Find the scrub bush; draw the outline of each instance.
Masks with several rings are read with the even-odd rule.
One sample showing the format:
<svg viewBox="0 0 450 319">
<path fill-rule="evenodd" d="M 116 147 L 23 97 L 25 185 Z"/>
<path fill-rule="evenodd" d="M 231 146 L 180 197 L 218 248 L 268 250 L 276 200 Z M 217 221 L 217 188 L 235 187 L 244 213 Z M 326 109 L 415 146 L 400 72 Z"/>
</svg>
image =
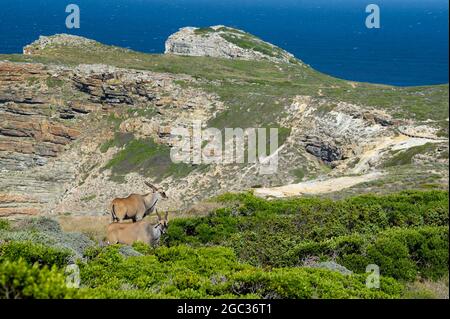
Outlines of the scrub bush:
<svg viewBox="0 0 450 319">
<path fill-rule="evenodd" d="M 14 261 L 22 259 L 31 264 L 37 263 L 42 265 L 62 267 L 68 264 L 71 255 L 70 251 L 47 246 L 40 244 L 35 244 L 31 242 L 22 242 L 13 241 L 0 245 L 0 260 L 9 260 Z"/>
<path fill-rule="evenodd" d="M 61 298 L 72 298 L 77 297 L 77 291 L 66 287 L 64 274 L 54 266 L 50 268 L 45 266 L 41 267 L 37 264 L 31 265 L 22 259 L 15 260 L 17 261 L 4 260 L 0 261 L 0 299 L 14 299 L 33 298 L 38 299 Z"/>
</svg>

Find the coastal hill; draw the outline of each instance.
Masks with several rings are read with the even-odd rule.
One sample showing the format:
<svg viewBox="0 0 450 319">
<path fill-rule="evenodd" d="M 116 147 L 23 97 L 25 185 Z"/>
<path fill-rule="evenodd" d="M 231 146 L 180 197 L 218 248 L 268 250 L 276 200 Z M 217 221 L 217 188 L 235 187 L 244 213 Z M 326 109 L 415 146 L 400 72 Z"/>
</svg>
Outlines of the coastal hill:
<svg viewBox="0 0 450 319">
<path fill-rule="evenodd" d="M 228 27 L 221 25 L 202 28 L 186 27 L 171 35 L 167 40 L 165 44 L 165 54 L 174 54 L 190 56 L 205 56 L 223 58 L 251 60 L 265 60 L 274 62 L 293 63 L 300 63 L 295 59 L 293 55 L 278 47 L 277 47 L 241 30 Z"/>
<path fill-rule="evenodd" d="M 256 195 L 267 198 L 316 195 L 335 198 L 364 193 L 387 193 L 408 189 L 448 189 L 448 85 L 413 87 L 397 87 L 347 81 L 320 73 L 285 51 L 243 31 L 221 26 L 205 28 L 183 28 L 166 41 L 166 54 L 147 54 L 107 45 L 77 36 L 65 35 L 46 36 L 25 47 L 23 54 L 0 55 L 0 216 L 63 214 L 103 215 L 111 198 L 148 192 L 143 180 L 152 180 L 166 190 L 170 200 L 161 202 L 161 210 L 197 209 L 213 196 L 226 192 L 253 190 Z M 279 130 L 278 171 L 271 175 L 259 175 L 259 165 L 245 163 L 222 165 L 173 163 L 169 158 L 171 144 L 170 127 L 189 126 L 192 120 L 201 120 L 205 126 L 219 128 L 275 127 Z"/>
<path fill-rule="evenodd" d="M 24 54 L 0 55 L 0 298 L 187 298 L 336 299 L 449 298 L 448 279 L 448 141 L 448 86 L 397 87 L 347 81 L 322 74 L 294 57 L 239 30 L 213 27 L 184 29 L 167 40 L 168 54 L 145 54 L 70 35 L 44 36 L 24 48 Z M 201 128 L 278 128 L 278 170 L 269 176 L 260 174 L 261 163 L 210 164 L 176 163 L 170 160 L 173 126 L 193 131 L 192 120 L 201 121 Z M 158 211 L 168 213 L 169 225 L 157 248 L 136 241 L 132 246 L 106 244 L 111 199 L 150 192 L 147 181 L 162 188 L 170 199 L 157 201 Z M 80 277 L 79 288 L 70 288 L 68 280 L 75 268 Z M 157 214 L 150 214 L 144 222 L 154 222 Z M 231 44 L 223 38 L 237 33 Z"/>
</svg>

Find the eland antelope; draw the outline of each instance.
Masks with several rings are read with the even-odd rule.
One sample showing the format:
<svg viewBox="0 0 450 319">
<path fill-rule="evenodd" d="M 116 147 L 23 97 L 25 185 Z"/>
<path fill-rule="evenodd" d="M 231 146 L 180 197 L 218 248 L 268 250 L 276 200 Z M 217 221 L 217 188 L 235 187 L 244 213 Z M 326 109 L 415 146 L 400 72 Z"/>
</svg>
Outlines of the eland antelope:
<svg viewBox="0 0 450 319">
<path fill-rule="evenodd" d="M 142 220 L 143 218 L 151 213 L 156 210 L 156 206 L 159 200 L 168 198 L 165 192 L 151 184 L 147 182 L 143 182 L 152 189 L 152 192 L 143 195 L 137 194 L 132 194 L 125 198 L 116 198 L 112 201 L 111 206 L 111 221 L 114 222 L 116 221 L 121 222 L 127 219 L 132 219 L 134 222 Z"/>
<path fill-rule="evenodd" d="M 108 244 L 124 244 L 131 245 L 135 242 L 139 241 L 154 246 L 159 244 L 161 235 L 165 233 L 168 227 L 168 212 L 166 212 L 164 217 L 161 217 L 159 213 L 156 213 L 158 217 L 158 221 L 155 225 L 145 220 L 134 223 L 110 223 L 107 229 L 107 240 Z"/>
</svg>

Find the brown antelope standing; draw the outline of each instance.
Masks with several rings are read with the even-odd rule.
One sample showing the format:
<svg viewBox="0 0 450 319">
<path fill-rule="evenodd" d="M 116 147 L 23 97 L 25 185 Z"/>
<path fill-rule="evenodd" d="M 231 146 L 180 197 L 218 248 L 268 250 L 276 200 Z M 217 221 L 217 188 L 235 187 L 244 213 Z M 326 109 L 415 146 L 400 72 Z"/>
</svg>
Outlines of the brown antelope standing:
<svg viewBox="0 0 450 319">
<path fill-rule="evenodd" d="M 130 245 L 138 241 L 149 244 L 154 246 L 159 244 L 161 235 L 165 233 L 168 226 L 168 212 L 166 212 L 164 218 L 161 217 L 159 213 L 156 213 L 158 217 L 158 221 L 155 225 L 145 220 L 134 223 L 110 223 L 107 229 L 107 240 L 108 244 L 117 244 L 117 243 Z"/>
<path fill-rule="evenodd" d="M 166 199 L 167 197 L 166 193 L 160 189 L 147 182 L 144 183 L 151 188 L 152 192 L 143 195 L 137 194 L 132 194 L 125 198 L 116 198 L 112 201 L 111 206 L 111 221 L 114 222 L 116 221 L 121 222 L 127 219 L 132 219 L 134 222 L 142 220 L 143 218 L 151 213 L 156 210 L 157 202 L 161 199 Z"/>
</svg>

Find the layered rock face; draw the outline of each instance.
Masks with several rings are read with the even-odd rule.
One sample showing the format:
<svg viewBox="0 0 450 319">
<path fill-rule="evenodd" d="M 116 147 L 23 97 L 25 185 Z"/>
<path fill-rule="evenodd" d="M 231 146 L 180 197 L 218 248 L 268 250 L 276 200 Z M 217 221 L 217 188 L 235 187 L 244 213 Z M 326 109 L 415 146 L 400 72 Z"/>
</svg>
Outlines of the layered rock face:
<svg viewBox="0 0 450 319">
<path fill-rule="evenodd" d="M 38 167 L 49 167 L 49 163 L 65 150 L 70 143 L 77 139 L 81 132 L 80 126 L 75 123 L 69 123 L 62 121 L 66 108 L 57 97 L 49 93 L 56 78 L 65 76 L 65 70 L 59 68 L 51 70 L 41 64 L 21 64 L 5 62 L 0 62 L 0 216 L 22 214 L 37 214 L 41 212 L 41 208 L 51 202 L 55 202 L 55 194 L 59 193 L 63 183 L 73 177 L 61 162 L 55 167 L 54 172 L 48 174 L 44 171 L 38 171 Z"/>
<path fill-rule="evenodd" d="M 0 216 L 36 215 L 55 211 L 80 210 L 80 197 L 98 190 L 97 181 L 87 182 L 82 191 L 78 190 L 80 181 L 85 179 L 85 167 L 103 166 L 109 159 L 102 156 L 96 156 L 98 146 L 112 136 L 105 120 L 100 120 L 98 116 L 115 116 L 116 112 L 130 111 L 137 114 L 149 107 L 155 110 L 152 119 L 132 114 L 128 120 L 121 122 L 119 130 L 124 134 L 133 134 L 137 138 L 151 138 L 160 144 L 170 144 L 170 126 L 180 122 L 189 123 L 190 119 L 206 120 L 224 107 L 213 96 L 195 89 L 182 89 L 173 82 L 179 80 L 193 81 L 190 77 L 182 75 L 177 76 L 161 73 L 123 69 L 105 65 L 82 65 L 72 68 L 32 63 L 0 62 Z M 108 197 L 115 197 L 117 189 L 115 182 L 101 181 L 102 184 L 111 184 L 106 192 Z M 91 211 L 103 210 L 103 204 L 109 199 L 98 199 L 103 202 L 98 206 L 90 207 Z M 64 202 L 67 197 L 70 203 L 75 193 L 77 202 L 73 206 Z M 129 186 L 124 185 L 123 192 L 128 192 Z"/>
<path fill-rule="evenodd" d="M 22 170 L 34 165 L 44 165 L 48 158 L 55 157 L 64 147 L 79 136 L 80 132 L 75 126 L 65 124 L 59 121 L 57 116 L 53 116 L 54 111 L 64 112 L 62 105 L 56 105 L 56 100 L 48 95 L 48 88 L 32 86 L 33 82 L 44 82 L 52 78 L 52 74 L 43 65 L 35 64 L 24 64 L 0 63 L 0 112 L 2 119 L 0 123 L 0 163 L 3 170 L 10 169 Z"/>
<path fill-rule="evenodd" d="M 185 27 L 170 36 L 165 43 L 165 54 L 172 54 L 194 56 L 203 56 L 232 59 L 257 60 L 268 60 L 273 62 L 292 63 L 300 63 L 295 59 L 293 55 L 269 43 L 263 41 L 243 31 L 219 25 L 206 28 Z"/>
</svg>

